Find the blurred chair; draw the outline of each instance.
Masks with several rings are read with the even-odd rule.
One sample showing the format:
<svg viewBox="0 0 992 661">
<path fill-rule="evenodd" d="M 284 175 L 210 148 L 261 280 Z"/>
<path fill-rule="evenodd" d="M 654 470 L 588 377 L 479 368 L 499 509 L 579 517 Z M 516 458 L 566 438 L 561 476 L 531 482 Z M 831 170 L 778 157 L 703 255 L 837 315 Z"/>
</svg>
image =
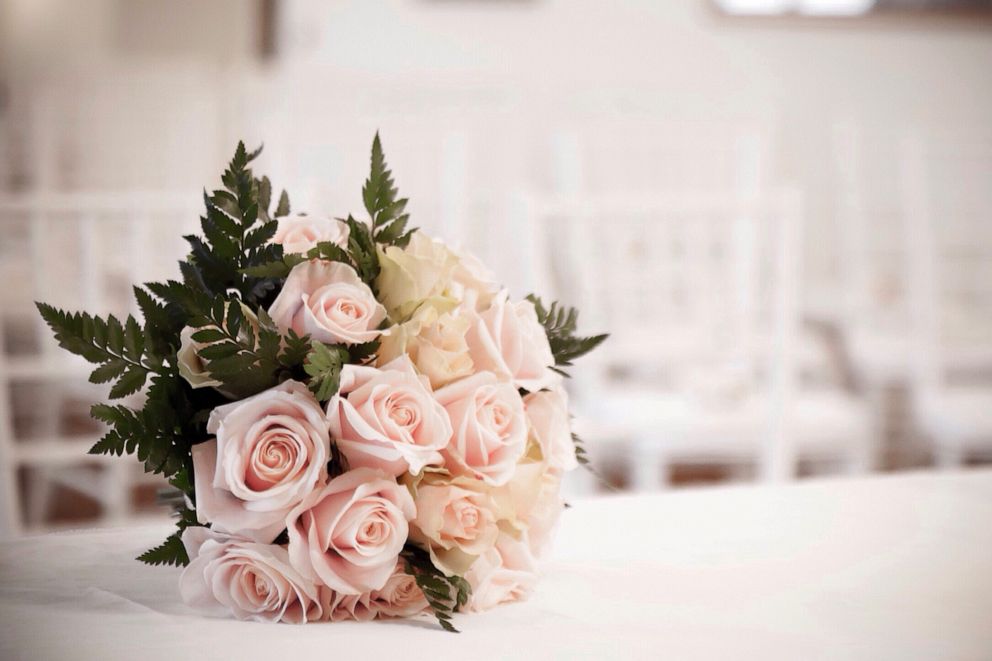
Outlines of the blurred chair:
<svg viewBox="0 0 992 661">
<path fill-rule="evenodd" d="M 611 339 L 575 371 L 574 386 L 579 428 L 595 457 L 610 448 L 629 447 L 635 488 L 650 489 L 665 485 L 668 469 L 673 463 L 738 465 L 755 464 L 762 480 L 788 479 L 795 474 L 797 458 L 840 460 L 849 471 L 864 471 L 872 463 L 872 428 L 865 409 L 853 396 L 837 389 L 813 391 L 801 387 L 797 368 L 798 292 L 800 278 L 799 243 L 802 217 L 799 196 L 790 190 L 775 194 L 746 196 L 708 192 L 665 195 L 575 195 L 529 201 L 533 223 L 555 237 L 549 265 L 560 297 L 582 307 L 584 330 L 611 332 Z"/>
<path fill-rule="evenodd" d="M 992 459 L 992 184 L 992 133 L 982 140 L 954 131 L 927 132 L 907 131 L 901 142 L 902 193 L 912 265 L 908 285 L 911 292 L 916 346 L 911 363 L 914 369 L 913 400 L 917 425 L 930 443 L 936 463 L 943 468 L 956 468 L 973 458 Z"/>
<path fill-rule="evenodd" d="M 32 303 L 38 299 L 69 310 L 121 316 L 135 312 L 131 284 L 161 278 L 174 271 L 174 261 L 185 253 L 180 234 L 194 227 L 198 216 L 197 197 L 159 193 L 45 193 L 0 197 L 0 222 L 5 238 L 0 258 L 0 274 L 10 286 L 0 291 L 0 337 L 3 341 L 0 358 L 0 475 L 5 534 L 44 527 L 53 492 L 59 485 L 89 496 L 101 506 L 100 523 L 120 523 L 132 518 L 131 489 L 142 474 L 139 467 L 122 459 L 87 456 L 86 451 L 101 434 L 99 427 L 88 426 L 88 404 L 104 398 L 106 387 L 87 384 L 88 364 L 58 348 Z M 21 468 L 28 480 L 23 503 L 18 485 Z"/>
</svg>

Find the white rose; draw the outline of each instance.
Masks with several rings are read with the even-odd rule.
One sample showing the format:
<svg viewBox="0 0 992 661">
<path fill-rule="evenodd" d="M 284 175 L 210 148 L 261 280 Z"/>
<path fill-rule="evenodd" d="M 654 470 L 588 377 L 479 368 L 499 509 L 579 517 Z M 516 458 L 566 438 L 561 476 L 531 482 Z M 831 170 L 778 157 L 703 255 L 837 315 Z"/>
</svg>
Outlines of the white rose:
<svg viewBox="0 0 992 661">
<path fill-rule="evenodd" d="M 289 381 L 251 397 L 216 408 L 210 415 L 207 428 L 217 438 L 193 446 L 192 453 L 194 468 L 197 518 L 202 523 L 211 523 L 217 529 L 261 542 L 271 542 L 285 526 L 285 519 L 289 511 L 326 480 L 330 441 L 323 411 L 308 389 L 299 382 Z"/>
<path fill-rule="evenodd" d="M 328 242 L 343 247 L 347 245 L 349 230 L 347 224 L 332 218 L 303 215 L 282 216 L 274 219 L 279 225 L 270 243 L 281 244 L 285 254 L 305 254 L 319 243 Z"/>
<path fill-rule="evenodd" d="M 188 326 L 182 329 L 180 335 L 181 345 L 177 355 L 179 373 L 193 388 L 218 387 L 223 384 L 211 377 L 209 370 L 209 362 L 199 357 L 199 351 L 211 344 L 197 341 L 193 339 L 193 335 L 202 330 L 219 330 L 215 324 L 197 328 Z M 259 327 L 257 316 L 247 305 L 239 302 L 243 315 L 248 323 L 254 330 L 254 335 L 257 339 Z M 239 333 L 239 338 L 245 340 L 247 336 L 243 328 Z M 225 304 L 225 318 L 227 312 L 227 308 L 229 304 Z"/>
<path fill-rule="evenodd" d="M 393 320 L 399 321 L 407 319 L 419 307 L 427 301 L 443 310 L 452 309 L 457 303 L 457 299 L 453 298 L 449 290 L 458 261 L 456 257 L 442 242 L 431 239 L 422 231 L 413 232 L 407 247 L 390 246 L 379 250 L 380 272 L 376 284 L 382 301 Z"/>
<path fill-rule="evenodd" d="M 406 353 L 421 373 L 427 376 L 433 388 L 439 388 L 455 380 L 471 375 L 474 370 L 465 337 L 471 323 L 466 317 L 450 313 L 441 313 L 433 306 L 423 306 L 405 323 L 392 327 L 382 341 L 378 354 L 378 361 L 384 364 Z"/>
<path fill-rule="evenodd" d="M 386 316 L 386 311 L 352 267 L 342 263 L 313 260 L 296 265 L 290 273 L 282 289 L 268 311 L 274 322 L 284 333 L 290 328 L 300 335 L 309 334 L 312 339 L 328 343 L 360 344 L 373 340 L 380 335 L 378 327 Z"/>
<path fill-rule="evenodd" d="M 556 375 L 550 368 L 555 363 L 544 328 L 538 321 L 533 304 L 528 300 L 512 303 L 508 299 L 508 292 L 504 290 L 497 295 L 488 309 L 474 315 L 473 323 L 466 336 L 471 358 L 477 370 L 488 370 L 497 374 L 500 378 L 512 381 L 517 387 L 533 392 L 549 387 L 555 383 Z"/>
<path fill-rule="evenodd" d="M 239 539 L 199 526 L 186 528 L 181 538 L 191 562 L 184 570 L 180 579 L 180 593 L 184 603 L 204 613 L 218 615 L 231 613 L 240 619 L 274 622 L 279 621 L 297 624 L 320 620 L 323 612 L 316 586 L 293 569 L 286 549 L 277 545 L 261 544 Z"/>
<path fill-rule="evenodd" d="M 515 387 L 504 381 L 499 381 L 492 372 L 480 372 L 472 376 L 452 383 L 436 392 L 434 397 L 447 409 L 454 432 L 450 442 L 442 451 L 445 458 L 445 467 L 454 474 L 468 475 L 492 485 L 504 484 L 511 479 L 516 464 L 526 449 L 527 437 L 527 425 L 521 398 Z"/>
<path fill-rule="evenodd" d="M 454 294 L 457 299 L 462 300 L 463 304 L 478 311 L 486 310 L 500 291 L 500 287 L 491 271 L 486 267 L 472 254 L 463 250 L 452 250 L 458 260 L 452 276 Z"/>
</svg>

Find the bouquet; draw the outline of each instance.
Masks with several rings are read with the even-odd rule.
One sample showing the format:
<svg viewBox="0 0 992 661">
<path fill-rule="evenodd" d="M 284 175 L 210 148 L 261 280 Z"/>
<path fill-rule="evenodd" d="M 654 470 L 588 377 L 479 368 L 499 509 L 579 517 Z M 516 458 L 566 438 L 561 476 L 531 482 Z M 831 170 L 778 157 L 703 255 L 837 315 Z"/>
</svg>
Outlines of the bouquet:
<svg viewBox="0 0 992 661">
<path fill-rule="evenodd" d="M 576 336 L 577 311 L 531 298 L 514 302 L 476 259 L 408 227 L 407 200 L 399 197 L 377 134 L 362 195 L 368 220 L 293 214 L 285 191 L 274 205 L 270 179 L 255 176 L 249 166 L 258 155 L 239 144 L 217 190 L 205 194 L 200 236 L 186 236 L 192 250 L 180 264 L 181 279 L 133 287 L 143 320 L 68 313 L 39 302 L 37 307 L 61 346 L 95 364 L 90 381 L 110 384 L 109 399 L 132 398 L 130 404 L 94 404 L 91 415 L 109 426 L 91 454 L 132 454 L 183 494 L 175 533 L 137 559 L 147 563 L 183 565 L 179 591 L 185 603 L 202 611 L 253 620 L 293 622 L 401 617 L 432 611 L 443 628 L 454 631 L 451 614 L 460 610 L 478 611 L 528 596 L 535 583 L 535 562 L 545 552 L 562 507 L 561 475 L 585 460 L 580 441 L 571 434 L 563 376 L 573 360 L 596 347 L 606 336 Z"/>
</svg>

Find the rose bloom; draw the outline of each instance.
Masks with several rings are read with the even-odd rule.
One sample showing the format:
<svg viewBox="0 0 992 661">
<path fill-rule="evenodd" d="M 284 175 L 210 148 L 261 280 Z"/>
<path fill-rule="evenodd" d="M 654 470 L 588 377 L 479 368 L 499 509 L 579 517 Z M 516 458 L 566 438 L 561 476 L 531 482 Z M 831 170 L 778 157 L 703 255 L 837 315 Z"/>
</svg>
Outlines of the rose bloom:
<svg viewBox="0 0 992 661">
<path fill-rule="evenodd" d="M 463 301 L 463 305 L 481 311 L 488 308 L 500 290 L 493 274 L 470 252 L 463 250 L 452 250 L 457 258 L 457 264 L 452 274 L 452 283 L 451 287 L 456 298 Z"/>
<path fill-rule="evenodd" d="M 282 216 L 275 219 L 278 224 L 276 232 L 270 242 L 283 245 L 284 254 L 305 254 L 319 243 L 328 242 L 344 247 L 347 243 L 349 235 L 349 229 L 347 224 L 332 218 L 303 215 Z"/>
<path fill-rule="evenodd" d="M 432 238 L 420 231 L 415 231 L 405 249 L 394 246 L 379 249 L 380 272 L 376 284 L 381 299 L 392 319 L 398 321 L 405 320 L 428 299 L 436 299 L 441 307 L 451 308 L 457 301 L 449 292 L 454 272 L 458 265 L 457 257 L 441 242 Z"/>
<path fill-rule="evenodd" d="M 325 487 L 314 492 L 287 516 L 290 558 L 294 567 L 303 575 L 326 586 L 337 593 L 357 595 L 384 587 L 392 574 L 408 534 L 408 523 L 415 515 L 415 506 L 409 491 L 386 474 L 366 468 L 358 468 L 334 478 Z"/>
<path fill-rule="evenodd" d="M 391 328 L 389 334 L 383 337 L 377 359 L 382 363 L 388 362 L 405 353 L 421 373 L 428 377 L 433 388 L 439 388 L 455 380 L 471 375 L 473 367 L 465 337 L 470 325 L 468 318 L 450 313 L 441 313 L 434 306 L 425 305 L 420 308 L 409 321 Z"/>
<path fill-rule="evenodd" d="M 512 384 L 500 380 L 491 372 L 480 372 L 472 376 L 453 383 L 437 391 L 434 398 L 447 409 L 454 432 L 450 442 L 442 451 L 446 467 L 454 474 L 468 475 L 492 485 L 504 484 L 511 478 L 517 462 L 525 451 L 527 440 L 527 424 L 520 395 Z"/>
<path fill-rule="evenodd" d="M 428 379 L 417 373 L 408 357 L 403 355 L 380 368 L 352 365 L 343 366 L 339 391 L 327 404 L 327 417 L 331 434 L 351 467 L 368 467 L 382 470 L 394 476 L 407 472 L 418 473 L 427 465 L 441 463 L 440 450 L 446 446 L 452 435 L 452 428 L 446 411 L 433 397 Z"/>
<path fill-rule="evenodd" d="M 237 618 L 272 622 L 279 621 L 297 624 L 321 619 L 323 611 L 316 586 L 304 578 L 291 566 L 286 549 L 277 545 L 261 544 L 234 538 L 200 526 L 186 528 L 181 538 L 191 561 L 180 577 L 180 594 L 185 604 L 207 614 L 222 615 L 233 613 Z"/>
<path fill-rule="evenodd" d="M 271 542 L 285 526 L 285 516 L 311 492 L 326 480 L 330 441 L 323 412 L 309 390 L 299 382 L 288 381 L 252 397 L 216 408 L 208 420 L 208 431 L 217 435 L 215 439 L 193 446 L 192 453 L 194 467 L 197 517 L 201 523 L 211 523 L 218 529 L 261 542 Z"/>
<path fill-rule="evenodd" d="M 415 489 L 415 500 L 417 515 L 412 523 L 411 538 L 428 546 L 434 565 L 449 575 L 462 575 L 480 555 L 492 548 L 499 533 L 496 512 L 496 504 L 489 492 L 489 487 L 482 482 L 465 478 L 456 478 L 448 482 L 430 481 L 421 482 Z"/>
<path fill-rule="evenodd" d="M 533 304 L 526 300 L 515 303 L 508 301 L 508 293 L 504 290 L 497 295 L 488 309 L 474 316 L 474 321 L 466 336 L 470 354 L 476 369 L 492 371 L 502 378 L 512 381 L 517 387 L 533 392 L 554 385 L 556 374 L 549 368 L 554 365 L 554 360 L 545 331 L 539 322 Z"/>
<path fill-rule="evenodd" d="M 312 260 L 295 266 L 290 273 L 282 289 L 268 311 L 274 322 L 284 333 L 290 328 L 300 335 L 309 334 L 312 339 L 328 343 L 360 344 L 376 339 L 380 334 L 378 327 L 386 316 L 385 310 L 351 266 L 338 262 Z"/>
<path fill-rule="evenodd" d="M 421 589 L 417 586 L 415 578 L 405 572 L 402 560 L 400 560 L 384 586 L 380 589 L 357 595 L 343 595 L 324 588 L 321 594 L 325 610 L 331 621 L 355 620 L 366 621 L 379 617 L 386 618 L 410 617 L 424 612 L 428 607 L 428 603 Z"/>
<path fill-rule="evenodd" d="M 474 563 L 465 576 L 472 589 L 472 593 L 465 607 L 465 611 L 478 612 L 488 610 L 498 605 L 528 598 L 537 582 L 536 563 L 531 553 L 525 536 L 518 540 L 503 532 L 499 537 L 494 548 L 484 554 Z"/>
<path fill-rule="evenodd" d="M 530 425 L 531 435 L 539 444 L 544 461 L 549 468 L 556 471 L 567 471 L 578 467 L 574 442 L 572 439 L 566 392 L 559 386 L 552 390 L 534 392 L 524 398 L 525 411 Z"/>
<path fill-rule="evenodd" d="M 199 343 L 191 337 L 200 330 L 217 329 L 217 325 L 209 325 L 198 328 L 188 327 L 183 328 L 180 334 L 181 345 L 177 355 L 178 368 L 181 376 L 189 383 L 192 388 L 217 387 L 223 384 L 210 376 L 208 361 L 203 360 L 197 353 L 211 343 Z M 259 326 L 256 314 L 245 303 L 239 303 L 245 319 L 254 331 L 254 335 L 257 339 Z M 239 334 L 242 340 L 247 340 L 247 335 L 243 328 Z M 224 309 L 226 318 L 228 302 Z"/>
</svg>

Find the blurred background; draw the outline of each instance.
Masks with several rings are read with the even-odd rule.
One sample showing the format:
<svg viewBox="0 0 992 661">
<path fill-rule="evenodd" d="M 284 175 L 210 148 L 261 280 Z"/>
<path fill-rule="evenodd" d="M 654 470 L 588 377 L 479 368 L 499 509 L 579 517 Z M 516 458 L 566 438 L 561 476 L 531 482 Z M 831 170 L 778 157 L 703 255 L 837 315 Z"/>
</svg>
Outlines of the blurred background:
<svg viewBox="0 0 992 661">
<path fill-rule="evenodd" d="M 87 367 L 57 349 L 33 308 L 33 300 L 100 313 L 133 311 L 130 283 L 175 276 L 184 232 L 196 230 L 202 187 L 214 187 L 238 140 L 267 145 L 256 169 L 289 189 L 295 210 L 340 215 L 358 211 L 372 135 L 377 128 L 416 225 L 478 254 L 518 297 L 531 291 L 581 307 L 583 331 L 613 333 L 610 341 L 580 364 L 570 385 L 577 425 L 599 470 L 614 488 L 646 491 L 730 482 L 760 483 L 886 471 L 957 468 L 992 463 L 992 2 L 976 0 L 198 0 L 1 0 L 0 5 L 0 446 L 0 533 L 5 535 L 68 526 L 117 524 L 165 514 L 136 461 L 87 457 L 85 451 L 101 433 L 87 407 L 106 393 L 86 382 Z M 574 494 L 604 488 L 578 476 L 567 487 Z"/>
</svg>

